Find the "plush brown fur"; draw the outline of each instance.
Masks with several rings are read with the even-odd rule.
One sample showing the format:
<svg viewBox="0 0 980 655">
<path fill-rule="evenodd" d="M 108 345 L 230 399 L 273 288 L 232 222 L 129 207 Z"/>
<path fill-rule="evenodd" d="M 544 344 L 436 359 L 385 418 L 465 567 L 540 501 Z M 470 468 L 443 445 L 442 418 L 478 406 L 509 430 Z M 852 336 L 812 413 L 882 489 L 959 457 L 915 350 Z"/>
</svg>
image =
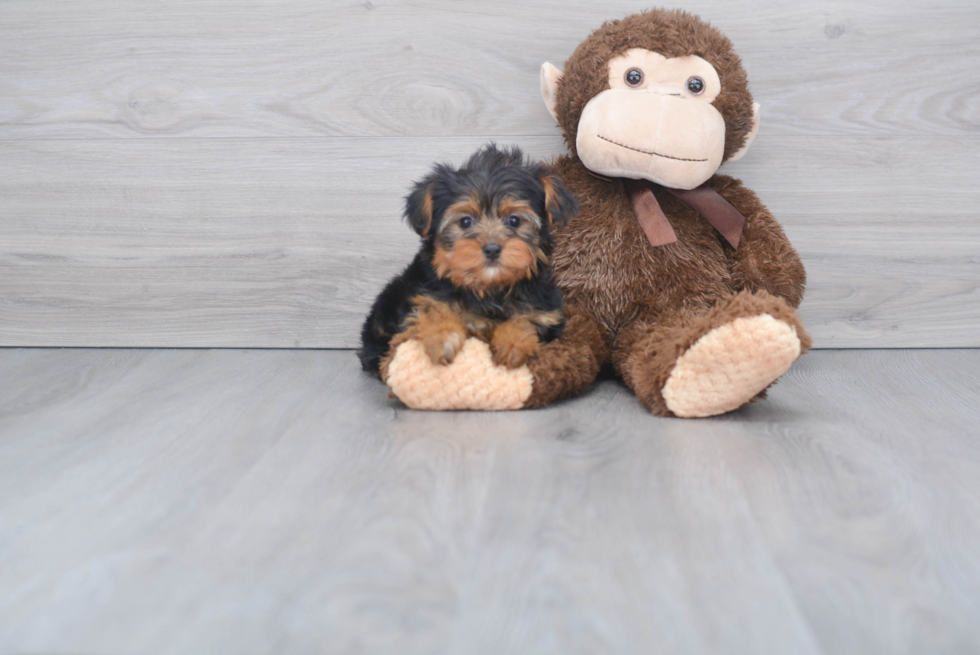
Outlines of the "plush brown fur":
<svg viewBox="0 0 980 655">
<path fill-rule="evenodd" d="M 802 263 L 777 222 L 752 191 L 733 178 L 717 174 L 707 183 L 744 215 L 746 221 L 738 249 L 732 249 L 706 220 L 663 188 L 655 188 L 655 196 L 677 235 L 677 242 L 653 248 L 639 225 L 622 179 L 603 179 L 589 172 L 575 154 L 576 128 L 587 100 L 608 87 L 607 61 L 633 47 L 643 47 L 671 57 L 697 54 L 718 69 L 723 91 L 713 103 L 727 121 L 725 159 L 741 148 L 752 125 L 752 100 L 741 64 L 728 39 L 700 19 L 681 11 L 657 10 L 606 23 L 581 44 L 567 62 L 558 88 L 556 112 L 572 155 L 559 158 L 554 168 L 580 201 L 580 213 L 557 235 L 553 259 L 555 278 L 565 295 L 568 321 L 564 338 L 542 347 L 531 365 L 535 389 L 526 406 L 536 406 L 579 391 L 591 383 L 603 362 L 611 360 L 624 381 L 655 414 L 669 415 L 661 392 L 678 358 L 705 333 L 737 318 L 767 313 L 795 328 L 805 351 L 811 343 L 793 309 L 801 302 L 806 278 Z"/>
<path fill-rule="evenodd" d="M 608 358 L 609 349 L 607 336 L 599 325 L 591 316 L 575 307 L 566 305 L 565 309 L 566 327 L 562 338 L 540 346 L 537 357 L 527 363 L 534 379 L 532 394 L 525 402 L 524 408 L 537 408 L 554 400 L 578 394 L 594 381 L 602 365 Z"/>
<path fill-rule="evenodd" d="M 572 154 L 558 159 L 554 168 L 566 187 L 578 197 L 580 211 L 567 225 L 556 230 L 551 262 L 555 280 L 565 296 L 565 335 L 538 346 L 532 357 L 526 330 L 516 324 L 501 332 L 494 360 L 509 366 L 524 358 L 533 378 L 532 392 L 523 407 L 536 407 L 580 392 L 593 382 L 603 364 L 609 362 L 645 405 L 658 415 L 671 414 L 662 392 L 680 357 L 705 335 L 740 318 L 767 315 L 793 329 L 804 352 L 811 343 L 794 311 L 803 297 L 806 272 L 778 223 L 756 196 L 737 179 L 715 174 L 706 183 L 744 215 L 745 223 L 737 249 L 731 246 L 706 219 L 661 186 L 651 188 L 677 239 L 662 246 L 652 246 L 639 223 L 623 180 L 603 178 L 589 171 L 577 156 L 576 133 L 584 107 L 593 97 L 609 88 L 608 61 L 632 48 L 643 48 L 670 57 L 697 55 L 715 67 L 721 82 L 721 93 L 711 102 L 725 120 L 724 160 L 729 158 L 747 144 L 754 122 L 753 104 L 741 63 L 727 39 L 704 21 L 682 11 L 657 10 L 606 23 L 576 49 L 559 78 L 543 69 L 546 85 L 557 80 L 557 91 L 547 85 L 546 100 L 553 108 Z M 440 254 L 443 265 L 465 277 L 472 268 L 473 253 L 462 252 L 457 263 Z M 530 267 L 537 258 L 533 247 L 511 255 L 515 264 Z M 561 194 L 555 193 L 545 181 L 546 206 L 561 208 Z M 417 222 L 424 227 L 427 218 L 423 213 Z M 640 116 L 634 129 L 644 130 Z"/>
<path fill-rule="evenodd" d="M 735 295 L 728 296 L 705 312 L 681 309 L 672 316 L 642 317 L 632 323 L 617 336 L 613 354 L 613 361 L 617 371 L 626 383 L 655 414 L 663 416 L 671 415 L 661 393 L 678 358 L 683 354 L 703 335 L 738 318 L 768 314 L 793 326 L 801 337 L 802 352 L 808 350 L 811 344 L 797 316 L 783 298 L 775 297 L 764 291 L 755 292 L 743 291 Z"/>
</svg>

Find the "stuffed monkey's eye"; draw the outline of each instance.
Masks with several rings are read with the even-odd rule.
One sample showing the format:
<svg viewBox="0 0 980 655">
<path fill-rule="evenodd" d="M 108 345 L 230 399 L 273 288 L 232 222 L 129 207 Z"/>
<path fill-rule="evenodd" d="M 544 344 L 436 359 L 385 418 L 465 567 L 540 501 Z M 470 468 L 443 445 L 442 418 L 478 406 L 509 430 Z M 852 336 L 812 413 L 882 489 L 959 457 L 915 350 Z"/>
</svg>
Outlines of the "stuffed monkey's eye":
<svg viewBox="0 0 980 655">
<path fill-rule="evenodd" d="M 706 85 L 703 79 L 697 76 L 693 76 L 687 80 L 686 86 L 689 92 L 694 95 L 700 95 L 704 93 Z"/>
<path fill-rule="evenodd" d="M 521 222 L 521 217 L 514 215 L 510 215 L 505 220 L 505 224 L 512 228 L 516 228 L 520 226 Z"/>
<path fill-rule="evenodd" d="M 626 84 L 632 87 L 638 87 L 644 82 L 644 73 L 638 68 L 631 68 L 625 73 L 624 78 Z"/>
<path fill-rule="evenodd" d="M 475 219 L 471 216 L 468 215 L 461 218 L 458 223 L 461 228 L 467 229 L 473 226 Z"/>
</svg>

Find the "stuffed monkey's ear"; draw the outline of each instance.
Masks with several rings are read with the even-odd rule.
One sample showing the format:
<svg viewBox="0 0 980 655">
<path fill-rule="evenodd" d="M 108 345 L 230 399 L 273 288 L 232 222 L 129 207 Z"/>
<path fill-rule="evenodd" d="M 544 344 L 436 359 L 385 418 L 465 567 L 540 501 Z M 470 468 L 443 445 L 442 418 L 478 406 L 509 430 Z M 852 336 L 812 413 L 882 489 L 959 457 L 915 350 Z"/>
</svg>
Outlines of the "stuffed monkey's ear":
<svg viewBox="0 0 980 655">
<path fill-rule="evenodd" d="M 540 81 L 542 98 L 549 111 L 555 120 L 558 120 L 556 111 L 558 83 L 562 76 L 562 72 L 550 63 L 546 62 L 541 66 Z"/>
<path fill-rule="evenodd" d="M 428 237 L 433 228 L 434 217 L 433 212 L 433 192 L 434 182 L 429 177 L 415 184 L 413 191 L 406 198 L 404 215 L 408 223 L 418 234 L 424 238 Z"/>
<path fill-rule="evenodd" d="M 536 176 L 544 189 L 545 197 L 545 208 L 549 223 L 555 226 L 562 227 L 568 223 L 578 210 L 577 202 L 572 194 L 563 183 L 560 178 L 550 167 L 542 166 Z"/>
<path fill-rule="evenodd" d="M 738 161 L 744 156 L 755 137 L 758 131 L 760 123 L 760 104 L 753 102 L 753 124 L 751 130 L 747 135 L 743 146 L 726 161 L 730 162 Z"/>
</svg>

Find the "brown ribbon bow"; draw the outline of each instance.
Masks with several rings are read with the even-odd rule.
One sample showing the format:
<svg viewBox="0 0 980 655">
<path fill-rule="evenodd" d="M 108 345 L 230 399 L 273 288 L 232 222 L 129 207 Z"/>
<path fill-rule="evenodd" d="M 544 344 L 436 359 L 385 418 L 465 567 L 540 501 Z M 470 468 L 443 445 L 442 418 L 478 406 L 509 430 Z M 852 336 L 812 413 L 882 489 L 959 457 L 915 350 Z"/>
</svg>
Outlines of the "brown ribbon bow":
<svg viewBox="0 0 980 655">
<path fill-rule="evenodd" d="M 687 190 L 664 188 L 700 214 L 721 234 L 732 247 L 737 249 L 745 221 L 744 217 L 738 210 L 706 183 L 694 189 Z M 657 247 L 678 241 L 677 236 L 660 206 L 652 190 L 652 183 L 644 180 L 625 179 L 624 183 L 629 194 L 639 223 L 651 244 Z"/>
</svg>

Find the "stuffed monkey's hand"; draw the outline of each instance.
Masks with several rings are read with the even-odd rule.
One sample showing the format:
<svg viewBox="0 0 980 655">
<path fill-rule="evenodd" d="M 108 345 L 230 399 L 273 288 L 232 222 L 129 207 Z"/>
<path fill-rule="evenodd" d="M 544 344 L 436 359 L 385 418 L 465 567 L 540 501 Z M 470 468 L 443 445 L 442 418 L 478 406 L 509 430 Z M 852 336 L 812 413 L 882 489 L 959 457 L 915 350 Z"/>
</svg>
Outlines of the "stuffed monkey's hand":
<svg viewBox="0 0 980 655">
<path fill-rule="evenodd" d="M 434 365 L 419 340 L 410 339 L 394 344 L 381 376 L 396 397 L 412 409 L 452 410 L 457 409 L 490 410 L 507 410 L 538 407 L 557 398 L 573 395 L 591 384 L 608 355 L 608 340 L 597 322 L 589 315 L 569 305 L 565 311 L 567 321 L 564 335 L 560 339 L 538 345 L 535 356 L 516 369 L 494 365 L 490 347 L 484 342 L 472 337 L 466 339 L 450 365 Z"/>
<path fill-rule="evenodd" d="M 428 347 L 422 340 L 408 339 L 397 345 L 385 369 L 384 379 L 395 396 L 411 409 L 446 410 L 470 409 L 475 410 L 520 410 L 531 395 L 534 379 L 526 365 L 510 369 L 494 365 L 490 347 L 484 342 L 472 337 L 465 340 L 451 364 L 436 364 L 428 353 Z"/>
</svg>

